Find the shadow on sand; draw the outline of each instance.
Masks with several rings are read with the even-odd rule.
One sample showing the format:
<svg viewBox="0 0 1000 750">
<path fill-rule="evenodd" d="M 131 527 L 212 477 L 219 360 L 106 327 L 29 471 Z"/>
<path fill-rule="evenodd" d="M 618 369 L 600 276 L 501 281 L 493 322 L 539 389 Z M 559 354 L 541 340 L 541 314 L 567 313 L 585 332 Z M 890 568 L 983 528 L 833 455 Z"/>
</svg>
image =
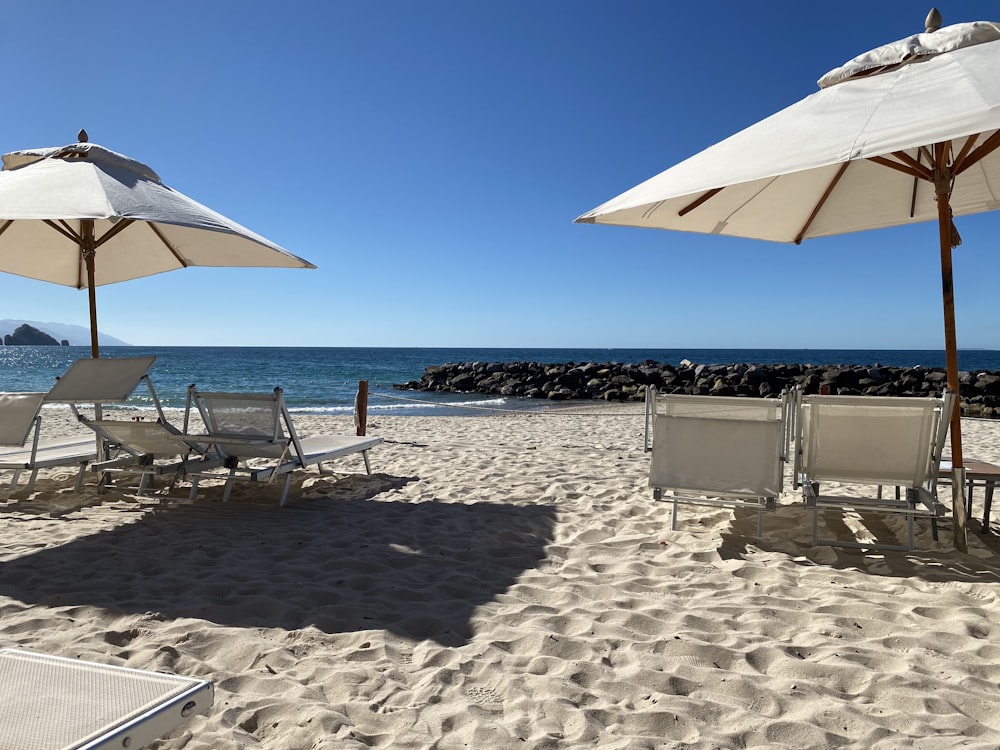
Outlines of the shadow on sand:
<svg viewBox="0 0 1000 750">
<path fill-rule="evenodd" d="M 742 510 L 734 514 L 731 530 L 723 533 L 719 553 L 722 558 L 750 559 L 749 547 L 787 554 L 792 562 L 807 566 L 824 566 L 832 569 L 863 570 L 874 576 L 907 578 L 916 577 L 928 582 L 949 583 L 1000 583 L 1000 538 L 993 534 L 981 534 L 982 528 L 978 521 L 969 520 L 970 548 L 976 546 L 982 549 L 977 555 L 963 554 L 951 549 L 953 528 L 949 518 L 938 519 L 939 538 L 946 546 L 946 550 L 921 548 L 921 537 L 917 538 L 915 550 L 909 551 L 895 551 L 849 548 L 827 545 L 812 547 L 812 512 L 797 506 L 780 508 L 773 514 L 764 514 L 764 536 L 756 537 L 756 515 Z M 898 525 L 896 529 L 890 528 L 884 515 L 869 513 L 863 515 L 863 525 L 872 537 L 882 543 L 899 544 L 905 542 Z M 851 540 L 854 536 L 852 530 L 834 510 L 823 513 L 823 536 Z M 787 524 L 801 532 L 795 542 L 768 535 L 768 522 Z M 929 535 L 930 519 L 917 519 L 917 526 Z"/>
<path fill-rule="evenodd" d="M 553 507 L 370 500 L 377 492 L 412 480 L 379 475 L 354 478 L 330 497 L 299 497 L 287 507 L 234 500 L 223 506 L 209 491 L 194 504 L 151 507 L 134 522 L 0 563 L 0 594 L 31 604 L 59 607 L 85 605 L 122 613 L 157 612 L 168 618 L 197 618 L 232 626 L 296 629 L 313 626 L 329 634 L 381 628 L 411 639 L 431 639 L 443 645 L 461 645 L 471 637 L 470 620 L 473 610 L 509 588 L 524 571 L 539 564 L 551 539 L 555 515 Z"/>
</svg>

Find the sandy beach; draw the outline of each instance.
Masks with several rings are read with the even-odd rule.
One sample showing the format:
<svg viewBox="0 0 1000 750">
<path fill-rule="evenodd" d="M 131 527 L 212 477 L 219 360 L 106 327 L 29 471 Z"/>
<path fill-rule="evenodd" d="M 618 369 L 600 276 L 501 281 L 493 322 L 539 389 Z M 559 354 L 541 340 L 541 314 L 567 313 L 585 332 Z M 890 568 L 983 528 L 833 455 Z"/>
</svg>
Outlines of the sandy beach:
<svg viewBox="0 0 1000 750">
<path fill-rule="evenodd" d="M 1000 543 L 970 523 L 969 555 L 954 552 L 947 518 L 936 542 L 921 521 L 913 553 L 811 548 L 811 521 L 788 482 L 782 508 L 765 518 L 764 537 L 756 538 L 754 514 L 714 508 L 683 509 L 679 531 L 670 532 L 670 506 L 651 500 L 640 404 L 625 406 L 469 417 L 377 417 L 368 428 L 386 442 L 371 452 L 372 476 L 366 476 L 360 455 L 341 460 L 334 476 L 298 473 L 286 508 L 278 508 L 279 485 L 240 484 L 226 505 L 219 485 L 204 484 L 195 503 L 187 502 L 184 486 L 142 497 L 123 487 L 98 495 L 91 479 L 78 494 L 66 469 L 43 472 L 33 493 L 2 493 L 0 573 L 0 646 L 211 679 L 217 692 L 213 709 L 152 746 L 161 750 L 417 748 L 997 748 L 1000 744 Z M 1000 422 L 965 420 L 966 455 L 1000 463 Z M 298 418 L 302 433 L 352 432 L 350 417 Z M 45 434 L 67 434 L 79 429 L 66 414 L 46 409 Z M 903 532 L 900 519 L 874 515 L 861 524 L 881 535 Z M 831 516 L 832 533 L 843 534 L 844 524 Z"/>
</svg>

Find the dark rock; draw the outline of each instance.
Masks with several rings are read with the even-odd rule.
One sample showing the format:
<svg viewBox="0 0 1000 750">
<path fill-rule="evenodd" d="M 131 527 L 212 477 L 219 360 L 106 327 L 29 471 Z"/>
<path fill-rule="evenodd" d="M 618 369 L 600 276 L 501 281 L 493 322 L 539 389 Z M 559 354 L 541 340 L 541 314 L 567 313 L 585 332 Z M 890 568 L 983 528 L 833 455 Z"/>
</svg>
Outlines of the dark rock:
<svg viewBox="0 0 1000 750">
<path fill-rule="evenodd" d="M 4 344 L 8 346 L 59 346 L 60 342 L 48 334 L 38 329 L 26 324 L 21 324 L 13 333 L 4 336 Z"/>
<path fill-rule="evenodd" d="M 665 393 L 775 397 L 788 388 L 799 386 L 807 393 L 856 394 L 905 397 L 941 395 L 945 387 L 946 376 L 943 370 L 919 367 L 906 368 L 851 365 L 818 366 L 807 364 L 784 365 L 734 364 L 722 365 L 694 364 L 686 360 L 677 366 L 646 361 L 640 364 L 601 363 L 473 362 L 428 366 L 419 380 L 394 386 L 406 390 L 452 392 L 471 392 L 525 398 L 558 400 L 583 399 L 641 402 L 649 385 Z M 962 372 L 961 391 L 963 413 L 995 417 L 1000 415 L 1000 372 Z"/>
<path fill-rule="evenodd" d="M 986 394 L 995 396 L 1000 394 L 1000 375 L 985 373 L 980 373 L 975 382 L 975 388 L 980 391 Z"/>
<path fill-rule="evenodd" d="M 463 373 L 448 380 L 448 385 L 457 391 L 463 392 L 466 391 L 471 391 L 475 385 L 475 379 L 470 373 Z"/>
</svg>

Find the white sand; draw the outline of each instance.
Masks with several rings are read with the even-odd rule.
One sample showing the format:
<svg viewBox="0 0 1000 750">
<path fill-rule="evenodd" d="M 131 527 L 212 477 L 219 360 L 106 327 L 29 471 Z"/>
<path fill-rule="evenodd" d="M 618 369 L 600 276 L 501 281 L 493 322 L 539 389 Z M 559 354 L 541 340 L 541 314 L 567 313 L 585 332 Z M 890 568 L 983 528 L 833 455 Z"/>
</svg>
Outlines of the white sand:
<svg viewBox="0 0 1000 750">
<path fill-rule="evenodd" d="M 370 432 L 387 440 L 371 454 L 374 475 L 366 477 L 360 455 L 341 460 L 337 477 L 299 474 L 287 508 L 277 508 L 279 485 L 238 485 L 231 503 L 222 505 L 220 486 L 206 486 L 192 505 L 178 486 L 169 501 L 118 490 L 99 496 L 91 485 L 74 494 L 70 471 L 44 472 L 34 494 L 1 495 L 0 645 L 211 679 L 217 692 L 211 715 L 196 718 L 153 747 L 202 749 L 439 748 L 995 748 L 1000 746 L 1000 541 L 970 529 L 970 554 L 955 553 L 947 519 L 936 543 L 922 521 L 914 553 L 872 553 L 811 546 L 810 520 L 790 488 L 779 511 L 765 517 L 765 537 L 756 539 L 754 514 L 711 508 L 684 508 L 679 532 L 669 532 L 669 506 L 651 501 L 639 405 L 604 413 L 372 419 Z M 966 455 L 1000 463 L 1000 423 L 968 421 Z M 300 419 L 305 431 L 352 431 L 348 418 Z M 901 520 L 876 515 L 864 525 L 882 536 L 902 531 Z M 65 433 L 75 429 L 70 420 L 46 411 L 47 426 Z"/>
</svg>

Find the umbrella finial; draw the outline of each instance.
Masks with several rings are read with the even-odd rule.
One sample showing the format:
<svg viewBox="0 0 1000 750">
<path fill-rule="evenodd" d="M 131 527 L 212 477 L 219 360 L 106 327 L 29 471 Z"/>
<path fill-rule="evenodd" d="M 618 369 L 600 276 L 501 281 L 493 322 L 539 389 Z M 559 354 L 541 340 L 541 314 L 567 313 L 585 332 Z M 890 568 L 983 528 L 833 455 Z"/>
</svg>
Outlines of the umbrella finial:
<svg viewBox="0 0 1000 750">
<path fill-rule="evenodd" d="M 84 143 L 88 142 L 89 137 L 87 133 L 84 129 L 81 129 L 78 134 L 78 143 Z"/>
<path fill-rule="evenodd" d="M 941 13 L 937 9 L 932 7 L 929 12 L 925 20 L 925 30 L 927 33 L 936 31 L 941 27 L 942 21 Z"/>
</svg>

